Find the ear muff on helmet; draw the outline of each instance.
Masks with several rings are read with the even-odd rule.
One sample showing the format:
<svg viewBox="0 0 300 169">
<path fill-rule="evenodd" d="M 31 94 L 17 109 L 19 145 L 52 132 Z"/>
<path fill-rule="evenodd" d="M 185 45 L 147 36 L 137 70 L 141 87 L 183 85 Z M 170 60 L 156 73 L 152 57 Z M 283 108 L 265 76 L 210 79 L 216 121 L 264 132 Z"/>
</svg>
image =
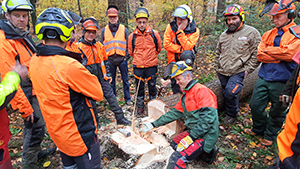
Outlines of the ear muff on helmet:
<svg viewBox="0 0 300 169">
<path fill-rule="evenodd" d="M 296 10 L 292 9 L 291 8 L 288 12 L 288 19 L 292 19 L 296 18 L 297 14 L 296 15 Z"/>
<path fill-rule="evenodd" d="M 37 19 L 37 23 L 35 27 L 35 32 L 40 40 L 52 38 L 56 39 L 58 39 L 55 34 L 55 37 L 53 31 L 48 32 L 48 30 L 54 30 L 59 35 L 59 39 L 64 42 L 68 41 L 71 38 L 72 32 L 74 29 L 74 25 L 73 21 L 71 17 L 68 13 L 67 11 L 57 8 L 48 8 L 42 12 L 38 17 Z"/>
<path fill-rule="evenodd" d="M 149 18 L 149 14 L 146 8 L 139 8 L 135 11 L 134 16 L 136 19 L 141 18 L 147 18 L 148 19 Z"/>
</svg>

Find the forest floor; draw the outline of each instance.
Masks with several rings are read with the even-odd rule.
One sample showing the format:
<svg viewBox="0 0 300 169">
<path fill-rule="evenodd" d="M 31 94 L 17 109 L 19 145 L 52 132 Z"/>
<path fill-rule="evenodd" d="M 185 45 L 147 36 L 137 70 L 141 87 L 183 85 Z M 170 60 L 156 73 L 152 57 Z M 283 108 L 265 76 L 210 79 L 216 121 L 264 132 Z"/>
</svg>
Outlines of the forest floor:
<svg viewBox="0 0 300 169">
<path fill-rule="evenodd" d="M 228 169 L 260 169 L 267 168 L 272 165 L 277 155 L 277 145 L 275 144 L 267 148 L 260 145 L 261 137 L 254 137 L 244 133 L 244 128 L 251 128 L 252 123 L 249 105 L 249 97 L 240 103 L 240 111 L 237 122 L 234 124 L 223 124 L 224 112 L 219 111 L 219 117 L 220 127 L 219 125 L 220 136 L 216 146 L 219 148 L 219 153 L 216 160 L 213 164 L 209 165 L 199 160 L 196 160 L 188 163 L 187 168 L 190 169 L 198 169 L 202 168 L 207 169 L 213 168 Z M 106 100 L 105 100 L 98 103 L 98 113 L 100 117 L 100 127 L 98 134 L 100 141 L 101 161 L 102 159 L 101 167 L 104 169 L 132 169 L 140 156 L 130 155 L 125 153 L 110 141 L 110 135 L 116 131 L 117 127 L 114 115 L 110 110 Z M 18 112 L 8 108 L 9 115 L 11 124 L 10 129 L 13 135 L 9 144 L 9 148 L 14 168 L 20 168 L 21 164 L 21 158 L 23 139 L 23 134 L 22 130 L 23 126 L 23 121 Z M 212 80 L 216 78 L 213 70 L 213 66 L 209 56 L 198 59 L 195 68 L 194 73 L 197 79 L 201 78 L 205 83 L 205 80 L 209 75 Z M 39 161 L 40 168 L 58 169 L 63 167 L 60 160 L 59 152 Z M 124 101 L 121 81 L 120 77 L 117 77 L 118 99 L 121 106 L 127 118 L 131 119 L 130 115 L 132 114 L 134 107 L 133 105 L 126 105 Z M 46 132 L 45 138 L 42 144 L 42 149 L 54 147 L 54 143 Z M 162 161 L 152 165 L 147 169 L 161 169 L 165 167 L 167 161 Z M 135 86 L 132 74 L 129 79 L 132 99 L 134 101 L 135 93 Z M 162 96 L 167 96 L 173 93 L 169 89 L 162 92 Z M 159 69 L 159 77 L 163 71 Z M 131 67 L 129 72 L 133 72 Z"/>
</svg>

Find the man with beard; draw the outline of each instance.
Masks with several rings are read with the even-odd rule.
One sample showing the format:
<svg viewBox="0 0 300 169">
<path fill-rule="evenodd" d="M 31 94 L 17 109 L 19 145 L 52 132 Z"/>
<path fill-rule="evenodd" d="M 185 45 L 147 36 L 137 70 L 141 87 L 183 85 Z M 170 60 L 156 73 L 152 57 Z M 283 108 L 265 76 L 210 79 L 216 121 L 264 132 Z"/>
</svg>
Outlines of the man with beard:
<svg viewBox="0 0 300 169">
<path fill-rule="evenodd" d="M 259 63 L 256 57 L 257 51 L 257 47 L 261 40 L 261 36 L 258 30 L 251 26 L 244 24 L 245 19 L 244 12 L 241 6 L 234 4 L 227 7 L 223 13 L 228 29 L 222 33 L 219 39 L 216 49 L 215 64 L 219 79 L 221 83 L 224 99 L 225 100 L 226 116 L 223 123 L 233 123 L 236 119 L 239 110 L 238 105 L 239 105 L 238 94 L 240 93 L 243 86 L 243 82 L 244 78 L 250 73 L 255 70 Z"/>
<path fill-rule="evenodd" d="M 174 19 L 167 27 L 164 34 L 164 40 L 163 44 L 164 48 L 167 52 L 168 65 L 172 62 L 176 62 L 180 61 L 180 58 L 183 51 L 188 50 L 193 50 L 193 52 L 197 52 L 195 50 L 195 46 L 199 38 L 199 29 L 197 28 L 195 23 L 193 19 L 192 12 L 189 6 L 185 4 L 176 8 L 173 14 Z M 172 90 L 174 94 L 178 93 L 182 93 L 182 92 L 178 84 L 177 85 L 175 79 L 171 79 L 171 84 Z"/>
<path fill-rule="evenodd" d="M 257 49 L 257 58 L 262 64 L 258 74 L 259 77 L 256 83 L 251 99 L 250 104 L 253 123 L 253 127 L 250 135 L 262 135 L 264 139 L 261 142 L 262 145 L 268 146 L 272 145 L 276 138 L 279 130 L 280 130 L 285 119 L 287 105 L 279 101 L 279 97 L 285 84 L 290 77 L 293 71 L 297 67 L 297 63 L 292 60 L 292 58 L 300 49 L 300 40 L 292 34 L 289 30 L 290 27 L 295 26 L 294 19 L 296 16 L 294 4 L 285 9 L 280 9 L 278 3 L 273 3 L 271 9 L 267 14 L 272 16 L 272 20 L 275 26 L 276 27 L 264 33 L 262 40 Z M 271 106 L 267 114 L 266 109 L 270 101 Z M 269 9 L 270 4 L 267 4 L 268 8 Z"/>
</svg>

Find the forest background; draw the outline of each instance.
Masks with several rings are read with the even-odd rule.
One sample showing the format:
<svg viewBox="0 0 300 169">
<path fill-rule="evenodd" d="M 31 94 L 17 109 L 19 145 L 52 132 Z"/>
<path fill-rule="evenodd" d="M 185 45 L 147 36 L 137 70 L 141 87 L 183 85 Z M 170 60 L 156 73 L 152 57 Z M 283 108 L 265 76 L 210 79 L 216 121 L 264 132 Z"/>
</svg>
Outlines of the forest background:
<svg viewBox="0 0 300 169">
<path fill-rule="evenodd" d="M 242 6 L 245 12 L 245 23 L 254 27 L 262 34 L 273 27 L 270 16 L 265 15 L 261 18 L 258 16 L 264 6 L 265 0 L 203 0 L 30 0 L 35 7 L 37 12 L 32 15 L 37 16 L 45 9 L 49 7 L 57 7 L 63 9 L 72 11 L 84 18 L 92 16 L 96 18 L 99 22 L 101 29 L 109 22 L 106 16 L 106 10 L 109 4 L 115 4 L 121 9 L 121 23 L 125 24 L 131 34 L 136 27 L 135 20 L 133 15 L 136 9 L 142 6 L 148 9 L 150 15 L 149 20 L 149 24 L 153 29 L 157 30 L 162 38 L 166 27 L 173 19 L 172 13 L 180 4 L 188 4 L 192 9 L 195 22 L 200 30 L 200 37 L 196 47 L 198 52 L 196 56 L 196 67 L 193 74 L 202 83 L 217 79 L 214 67 L 214 62 L 215 48 L 221 33 L 227 29 L 222 13 L 227 5 L 236 3 Z M 220 138 L 217 145 L 220 149 L 217 160 L 213 165 L 207 165 L 197 161 L 188 164 L 187 168 L 191 169 L 202 168 L 217 168 L 228 169 L 234 168 L 238 169 L 243 168 L 251 169 L 267 168 L 275 161 L 277 154 L 277 148 L 276 144 L 268 148 L 259 146 L 260 138 L 253 137 L 243 132 L 244 128 L 251 128 L 252 123 L 248 98 L 243 101 L 240 105 L 240 114 L 238 121 L 235 125 L 227 125 L 223 123 L 224 112 L 219 111 L 220 127 Z M 132 156 L 125 154 L 107 139 L 107 135 L 115 131 L 116 126 L 112 112 L 107 109 L 107 102 L 103 101 L 98 104 L 101 117 L 100 141 L 102 161 L 102 168 L 112 169 L 123 168 L 132 168 L 138 157 Z M 9 145 L 14 168 L 20 168 L 22 148 L 22 130 L 23 124 L 18 112 L 10 109 L 9 113 L 11 124 L 10 128 L 13 135 Z M 60 168 L 61 164 L 59 158 L 59 152 L 53 156 L 47 158 L 41 161 L 41 168 Z M 129 114 L 133 110 L 133 106 L 126 107 L 123 96 L 121 81 L 119 77 L 118 90 L 118 100 L 123 109 Z M 166 52 L 164 49 L 159 56 L 159 75 L 163 72 L 163 68 L 167 65 Z M 30 30 L 36 43 L 40 42 L 34 35 L 33 26 L 36 20 L 33 16 L 30 21 L 31 23 Z M 51 139 L 48 134 L 42 145 L 43 149 L 52 145 Z M 135 92 L 135 84 L 131 76 L 130 88 L 132 98 L 134 98 Z M 77 38 L 82 36 L 81 25 L 76 28 Z M 166 163 L 160 163 L 158 166 L 154 164 L 153 168 L 160 168 Z M 129 72 L 132 72 L 132 65 L 129 63 Z M 296 17 L 295 22 L 299 24 L 300 19 Z M 164 92 L 165 96 L 171 94 L 169 91 Z M 295 8 L 300 9 L 297 3 Z M 99 39 L 100 30 L 97 37 Z M 132 59 L 128 61 L 131 63 Z"/>
</svg>

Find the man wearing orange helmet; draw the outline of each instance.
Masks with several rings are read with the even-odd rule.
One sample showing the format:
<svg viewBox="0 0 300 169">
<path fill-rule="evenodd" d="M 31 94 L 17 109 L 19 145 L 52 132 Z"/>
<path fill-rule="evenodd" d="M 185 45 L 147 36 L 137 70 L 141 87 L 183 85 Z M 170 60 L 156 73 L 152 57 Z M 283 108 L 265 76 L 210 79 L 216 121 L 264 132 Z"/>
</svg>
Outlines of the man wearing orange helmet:
<svg viewBox="0 0 300 169">
<path fill-rule="evenodd" d="M 116 87 L 116 83 L 115 79 L 116 79 L 117 68 L 119 68 L 121 75 L 123 83 L 124 100 L 127 104 L 131 104 L 130 90 L 129 86 L 128 77 L 128 65 L 127 60 L 131 57 L 128 53 L 128 39 L 129 33 L 127 29 L 124 25 L 119 22 L 119 10 L 116 6 L 112 5 L 107 8 L 106 14 L 108 17 L 109 22 L 107 26 L 101 30 L 100 42 L 104 45 L 105 51 L 107 55 L 107 63 L 109 67 L 112 78 L 111 86 L 112 86 L 114 93 L 117 97 Z"/>
<path fill-rule="evenodd" d="M 251 26 L 244 24 L 245 20 L 244 10 L 238 4 L 234 4 L 228 6 L 223 13 L 228 29 L 222 33 L 219 39 L 216 49 L 215 61 L 216 69 L 222 87 L 223 93 L 225 100 L 226 116 L 223 122 L 227 124 L 232 124 L 236 119 L 239 110 L 238 105 L 239 105 L 238 94 L 242 91 L 244 77 L 253 71 L 259 64 L 256 57 L 257 51 L 257 47 L 261 40 L 261 36 L 258 30 Z"/>
<path fill-rule="evenodd" d="M 131 122 L 124 117 L 124 114 L 122 109 L 119 105 L 110 83 L 112 79 L 108 74 L 108 70 L 103 62 L 107 59 L 107 56 L 105 50 L 103 46 L 100 42 L 95 40 L 96 34 L 99 28 L 98 23 L 95 18 L 89 17 L 84 20 L 83 25 L 83 35 L 77 44 L 78 47 L 83 54 L 87 57 L 87 61 L 86 68 L 93 74 L 97 76 L 102 88 L 104 96 L 108 102 L 111 109 L 114 112 L 117 124 L 131 125 Z M 97 117 L 96 108 L 96 102 L 92 100 L 92 103 L 96 117 Z M 98 117 L 97 120 L 98 123 Z"/>
<path fill-rule="evenodd" d="M 263 14 L 267 14 L 273 16 L 272 20 L 275 26 L 276 27 L 264 33 L 262 40 L 258 47 L 258 51 L 257 58 L 262 64 L 258 74 L 259 78 L 256 83 L 251 99 L 250 104 L 253 123 L 253 127 L 250 133 L 252 135 L 261 135 L 265 138 L 261 142 L 262 145 L 268 146 L 272 145 L 276 138 L 279 130 L 280 130 L 285 119 L 287 105 L 279 101 L 279 97 L 285 84 L 290 77 L 297 64 L 292 59 L 292 58 L 300 48 L 300 40 L 290 33 L 289 28 L 296 25 L 294 22 L 294 18 L 296 17 L 294 4 L 285 9 L 280 9 L 278 2 L 272 2 L 267 4 L 262 13 Z M 265 110 L 270 101 L 271 103 L 271 107 L 268 114 Z M 271 9 L 269 11 L 265 9 Z"/>
</svg>

